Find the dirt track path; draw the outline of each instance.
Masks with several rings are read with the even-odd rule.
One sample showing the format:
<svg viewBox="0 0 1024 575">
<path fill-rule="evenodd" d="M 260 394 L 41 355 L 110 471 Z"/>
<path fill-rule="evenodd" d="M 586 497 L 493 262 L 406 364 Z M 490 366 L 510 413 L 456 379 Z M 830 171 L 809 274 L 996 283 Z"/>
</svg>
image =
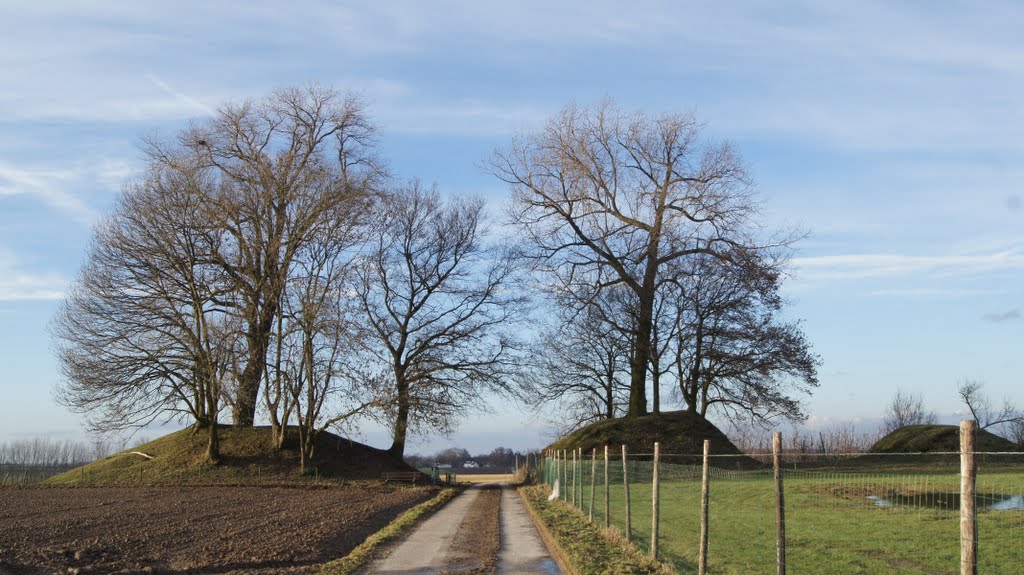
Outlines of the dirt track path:
<svg viewBox="0 0 1024 575">
<path fill-rule="evenodd" d="M 489 575 L 550 575 L 560 573 L 537 532 L 518 494 L 509 487 L 493 484 L 487 484 L 467 490 L 418 527 L 402 542 L 392 549 L 388 556 L 372 565 L 366 573 L 375 575 L 441 575 L 456 574 Z"/>
</svg>

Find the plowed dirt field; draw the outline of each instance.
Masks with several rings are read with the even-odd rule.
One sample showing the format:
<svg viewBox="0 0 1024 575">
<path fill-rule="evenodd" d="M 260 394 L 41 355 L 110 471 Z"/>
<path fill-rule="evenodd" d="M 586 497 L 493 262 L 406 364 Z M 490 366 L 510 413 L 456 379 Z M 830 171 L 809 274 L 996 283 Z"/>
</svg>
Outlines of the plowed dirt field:
<svg viewBox="0 0 1024 575">
<path fill-rule="evenodd" d="M 293 574 L 314 572 L 324 563 L 343 556 L 405 510 L 433 496 L 434 490 L 427 488 L 336 486 L 326 488 L 250 487 L 56 488 L 0 489 L 0 575 L 145 573 L 162 574 Z"/>
</svg>

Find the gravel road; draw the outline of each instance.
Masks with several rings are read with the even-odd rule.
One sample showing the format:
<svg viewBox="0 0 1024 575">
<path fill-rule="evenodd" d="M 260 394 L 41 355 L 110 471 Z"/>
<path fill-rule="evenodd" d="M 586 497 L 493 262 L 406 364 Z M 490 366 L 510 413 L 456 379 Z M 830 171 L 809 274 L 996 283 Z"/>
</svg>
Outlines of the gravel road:
<svg viewBox="0 0 1024 575">
<path fill-rule="evenodd" d="M 547 575 L 562 573 L 552 559 L 531 520 L 518 494 L 507 485 L 485 484 L 465 491 L 423 523 L 400 543 L 393 547 L 388 555 L 370 566 L 366 573 L 374 575 L 446 575 L 453 574 L 476 575 Z"/>
</svg>

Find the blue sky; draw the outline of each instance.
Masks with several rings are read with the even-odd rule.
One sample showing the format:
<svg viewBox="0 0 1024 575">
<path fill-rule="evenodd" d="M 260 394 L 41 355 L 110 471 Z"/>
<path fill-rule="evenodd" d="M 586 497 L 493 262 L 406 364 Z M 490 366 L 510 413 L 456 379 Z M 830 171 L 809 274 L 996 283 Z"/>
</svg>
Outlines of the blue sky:
<svg viewBox="0 0 1024 575">
<path fill-rule="evenodd" d="M 626 11 L 622 2 L 296 2 L 3 2 L 0 6 L 0 327 L 0 440 L 43 434 L 79 436 L 79 421 L 51 400 L 57 373 L 45 327 L 83 258 L 93 223 L 111 208 L 123 182 L 141 169 L 140 138 L 154 132 L 171 136 L 192 118 L 203 118 L 224 101 L 261 97 L 277 87 L 313 81 L 363 93 L 381 130 L 380 149 L 398 175 L 436 182 L 444 192 L 483 193 L 497 210 L 508 193 L 504 186 L 479 167 L 490 152 L 571 102 L 588 104 L 611 95 L 626 109 L 697 112 L 711 137 L 735 142 L 755 177 L 768 225 L 799 225 L 813 232 L 800 246 L 786 290 L 822 362 L 820 390 L 807 402 L 812 424 L 878 418 L 896 387 L 925 394 L 930 407 L 947 418 L 957 418 L 956 382 L 968 377 L 986 382 L 988 394 L 1024 405 L 1024 47 L 1020 32 L 1024 6 L 1016 2 L 636 2 Z M 475 449 L 540 446 L 543 425 L 496 403 L 496 415 L 473 418 L 451 440 L 434 438 L 412 448 L 428 451 L 452 442 Z M 365 438 L 382 445 L 381 434 L 369 431 Z"/>
</svg>

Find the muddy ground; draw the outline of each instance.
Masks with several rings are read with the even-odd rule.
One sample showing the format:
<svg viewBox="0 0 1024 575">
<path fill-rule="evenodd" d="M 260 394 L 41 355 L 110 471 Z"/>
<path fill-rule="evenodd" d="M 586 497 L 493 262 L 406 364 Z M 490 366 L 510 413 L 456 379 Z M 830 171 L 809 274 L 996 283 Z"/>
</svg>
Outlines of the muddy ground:
<svg viewBox="0 0 1024 575">
<path fill-rule="evenodd" d="M 313 573 L 325 562 L 344 556 L 369 535 L 385 526 L 404 510 L 433 496 L 433 490 L 422 488 L 344 486 L 327 488 L 247 487 L 66 488 L 0 489 L 0 575 L 28 575 L 57 573 L 100 574 L 252 574 L 267 575 Z"/>
</svg>

